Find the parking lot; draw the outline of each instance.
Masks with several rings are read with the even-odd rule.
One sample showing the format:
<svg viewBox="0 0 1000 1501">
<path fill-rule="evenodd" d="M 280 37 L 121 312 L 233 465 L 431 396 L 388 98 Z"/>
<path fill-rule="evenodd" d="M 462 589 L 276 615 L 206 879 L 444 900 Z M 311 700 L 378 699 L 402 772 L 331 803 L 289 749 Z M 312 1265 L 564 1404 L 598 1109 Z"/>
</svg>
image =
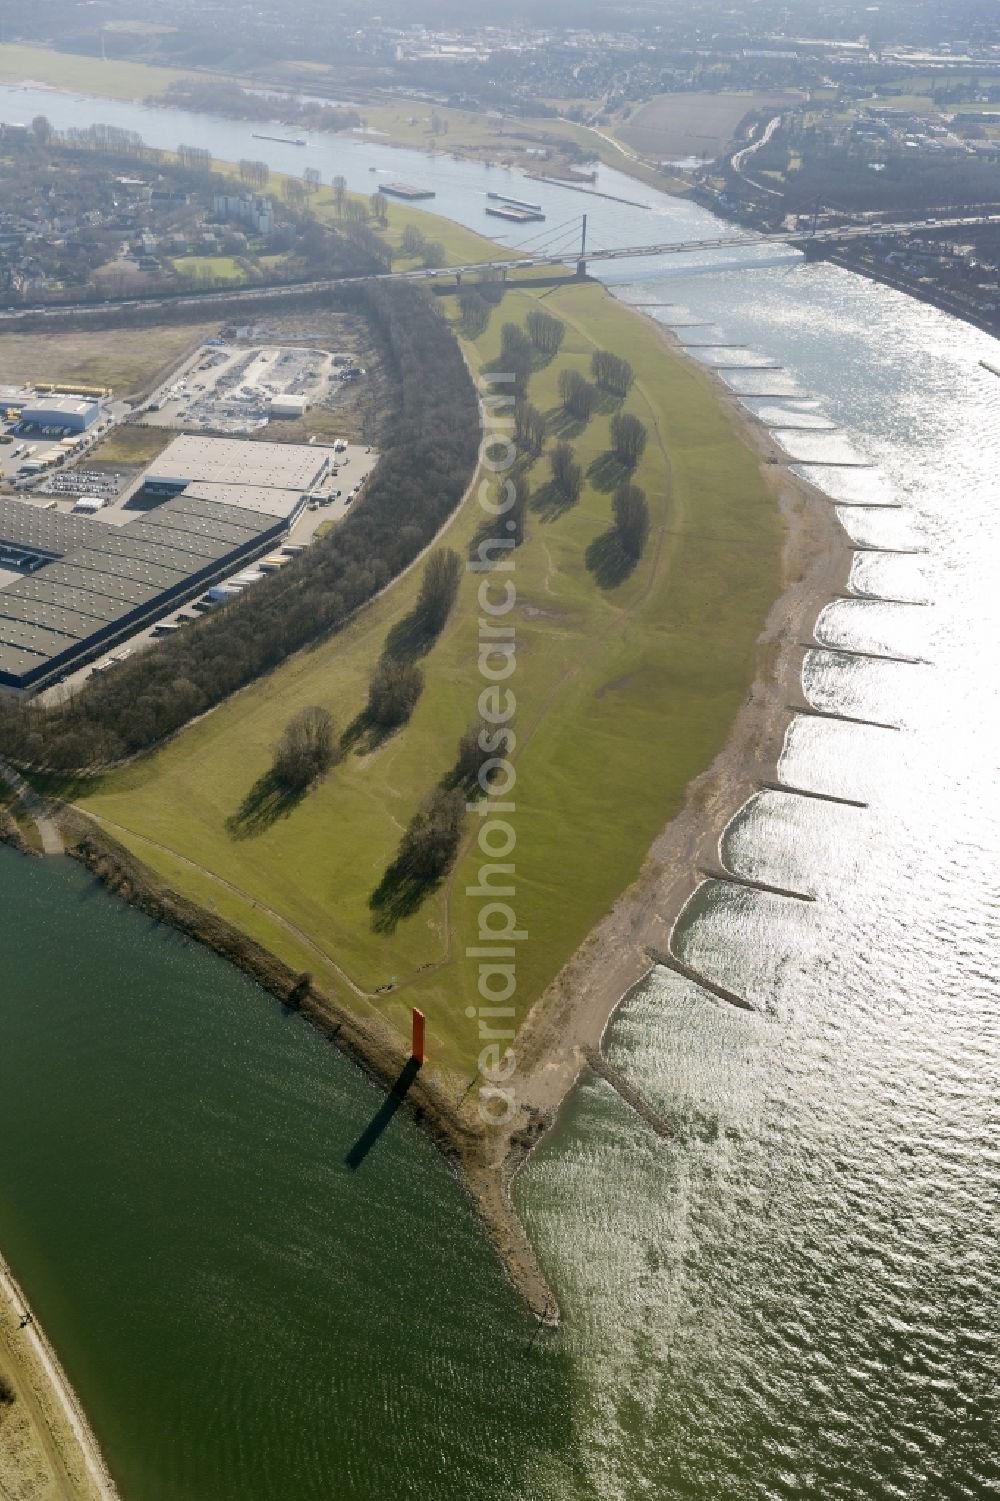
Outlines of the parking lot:
<svg viewBox="0 0 1000 1501">
<path fill-rule="evenodd" d="M 0 386 L 0 479 L 17 491 L 29 492 L 40 485 L 46 485 L 57 476 L 69 476 L 74 466 L 91 451 L 94 443 L 130 410 L 125 403 L 112 401 L 105 403 L 100 420 L 83 433 L 55 426 L 43 429 L 26 427 L 18 417 L 7 418 L 7 413 L 18 413 L 40 399 L 34 388 Z M 25 475 L 23 465 L 51 454 L 54 459 L 50 467 L 36 475 Z M 73 490 L 72 482 L 67 488 Z"/>
</svg>

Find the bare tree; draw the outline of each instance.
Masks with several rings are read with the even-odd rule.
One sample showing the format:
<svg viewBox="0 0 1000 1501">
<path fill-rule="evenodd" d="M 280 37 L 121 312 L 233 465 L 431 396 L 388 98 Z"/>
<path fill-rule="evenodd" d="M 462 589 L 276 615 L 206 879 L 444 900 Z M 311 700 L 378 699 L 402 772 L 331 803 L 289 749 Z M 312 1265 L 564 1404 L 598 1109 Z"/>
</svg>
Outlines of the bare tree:
<svg viewBox="0 0 1000 1501">
<path fill-rule="evenodd" d="M 377 664 L 370 679 L 366 714 L 371 723 L 386 729 L 394 727 L 408 720 L 414 709 L 423 687 L 423 675 L 416 663 L 383 656 Z"/>
<path fill-rule="evenodd" d="M 582 469 L 579 463 L 575 460 L 571 446 L 564 442 L 556 445 L 550 455 L 550 460 L 553 482 L 565 502 L 571 505 L 577 503 L 582 490 Z"/>
<path fill-rule="evenodd" d="M 330 768 L 334 759 L 334 726 L 332 717 L 326 709 L 318 706 L 309 706 L 298 711 L 288 723 L 276 748 L 272 771 L 273 778 L 282 786 L 290 790 L 302 791 Z"/>
<path fill-rule="evenodd" d="M 459 556 L 453 549 L 442 549 L 432 553 L 425 566 L 420 591 L 416 606 L 416 613 L 424 632 L 436 635 L 443 628 L 456 598 L 463 572 L 463 566 Z"/>
<path fill-rule="evenodd" d="M 585 379 L 577 370 L 568 369 L 560 372 L 558 386 L 564 409 L 568 415 L 580 422 L 587 422 L 592 413 L 597 397 L 596 387 Z"/>
<path fill-rule="evenodd" d="M 618 487 L 614 495 L 612 504 L 616 532 L 624 553 L 635 563 L 641 555 L 649 532 L 649 511 L 644 491 L 639 487 L 627 482 Z"/>
<path fill-rule="evenodd" d="M 540 410 L 526 400 L 516 402 L 514 410 L 514 440 L 517 447 L 528 452 L 535 458 L 541 453 L 544 442 L 546 425 L 544 416 Z"/>
<path fill-rule="evenodd" d="M 647 431 L 643 423 L 630 413 L 616 413 L 612 418 L 610 427 L 612 446 L 617 456 L 625 463 L 633 467 L 641 457 L 645 449 L 647 438 Z"/>
<path fill-rule="evenodd" d="M 592 371 L 597 384 L 603 389 L 622 398 L 627 395 L 634 378 L 632 368 L 628 361 L 607 351 L 595 351 L 592 357 Z"/>
<path fill-rule="evenodd" d="M 532 309 L 526 316 L 526 328 L 531 341 L 540 352 L 552 355 L 559 351 L 565 332 L 565 325 L 558 319 L 540 309 Z"/>
</svg>

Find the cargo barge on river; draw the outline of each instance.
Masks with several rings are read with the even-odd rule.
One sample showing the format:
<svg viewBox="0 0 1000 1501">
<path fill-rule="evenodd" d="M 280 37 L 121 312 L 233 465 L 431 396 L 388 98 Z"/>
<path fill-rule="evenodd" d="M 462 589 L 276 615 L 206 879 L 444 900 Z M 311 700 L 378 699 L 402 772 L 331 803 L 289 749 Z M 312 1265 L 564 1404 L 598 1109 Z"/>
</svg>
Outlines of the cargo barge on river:
<svg viewBox="0 0 1000 1501">
<path fill-rule="evenodd" d="M 380 185 L 379 192 L 408 201 L 430 199 L 436 196 L 435 191 L 428 188 L 397 182 Z"/>
</svg>

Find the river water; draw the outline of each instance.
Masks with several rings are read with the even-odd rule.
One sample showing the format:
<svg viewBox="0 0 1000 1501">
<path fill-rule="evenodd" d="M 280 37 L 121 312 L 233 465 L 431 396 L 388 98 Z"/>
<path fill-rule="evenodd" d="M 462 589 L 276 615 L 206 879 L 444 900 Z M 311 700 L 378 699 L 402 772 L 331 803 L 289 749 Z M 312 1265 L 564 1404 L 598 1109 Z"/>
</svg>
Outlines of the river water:
<svg viewBox="0 0 1000 1501">
<path fill-rule="evenodd" d="M 0 1164 L 1 1239 L 69 1365 L 128 1497 L 463 1495 L 711 1501 L 983 1497 L 1000 1494 L 995 1436 L 1000 1288 L 998 767 L 1000 382 L 977 362 L 998 357 L 996 341 L 916 302 L 785 250 L 734 250 L 615 264 L 606 278 L 626 301 L 645 303 L 732 386 L 827 493 L 856 544 L 855 599 L 832 602 L 820 622 L 803 670 L 810 702 L 845 719 L 797 717 L 781 757 L 782 782 L 844 801 L 771 791 L 756 795 L 726 831 L 722 850 L 733 871 L 816 898 L 808 903 L 706 882 L 681 920 L 677 943 L 687 962 L 751 1000 L 754 1012 L 733 1011 L 677 975 L 657 970 L 622 1007 L 606 1041 L 611 1058 L 678 1126 L 677 1144 L 653 1138 L 602 1081 L 585 1082 L 518 1183 L 518 1196 L 567 1314 L 556 1340 L 532 1343 L 445 1171 L 406 1123 L 394 1120 L 364 1182 L 341 1171 L 346 1143 L 378 1102 L 351 1069 L 219 964 L 95 895 L 77 873 L 0 863 L 18 974 L 11 1078 L 0 1097 L 3 1136 L 23 1145 Z M 386 174 L 435 188 L 431 208 L 487 233 L 486 190 L 540 199 L 548 217 L 532 234 L 557 239 L 586 208 L 592 246 L 680 241 L 725 232 L 711 215 L 602 168 L 598 187 L 646 207 L 624 205 L 444 158 L 318 136 L 305 149 L 252 140 L 246 124 L 34 91 L 0 90 L 0 118 L 123 124 L 163 147 L 196 140 L 224 159 L 262 155 L 278 170 L 315 166 L 365 191 Z M 198 1207 L 179 1214 L 187 1184 L 204 1176 Z M 291 1451 L 302 1456 L 293 1482 L 272 1483 Z M 413 1290 L 413 1252 L 435 1269 Z"/>
</svg>

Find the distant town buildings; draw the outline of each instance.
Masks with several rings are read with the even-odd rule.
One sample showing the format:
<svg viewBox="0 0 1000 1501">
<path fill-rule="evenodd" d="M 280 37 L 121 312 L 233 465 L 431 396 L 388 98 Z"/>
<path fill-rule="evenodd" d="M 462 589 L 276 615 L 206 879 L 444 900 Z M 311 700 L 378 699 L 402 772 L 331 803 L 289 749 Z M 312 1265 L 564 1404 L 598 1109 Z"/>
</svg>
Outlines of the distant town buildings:
<svg viewBox="0 0 1000 1501">
<path fill-rule="evenodd" d="M 246 194 L 219 194 L 214 197 L 213 208 L 216 218 L 222 221 L 235 221 L 248 225 L 259 234 L 267 235 L 273 232 L 275 225 L 274 209 L 270 198 Z"/>
</svg>

